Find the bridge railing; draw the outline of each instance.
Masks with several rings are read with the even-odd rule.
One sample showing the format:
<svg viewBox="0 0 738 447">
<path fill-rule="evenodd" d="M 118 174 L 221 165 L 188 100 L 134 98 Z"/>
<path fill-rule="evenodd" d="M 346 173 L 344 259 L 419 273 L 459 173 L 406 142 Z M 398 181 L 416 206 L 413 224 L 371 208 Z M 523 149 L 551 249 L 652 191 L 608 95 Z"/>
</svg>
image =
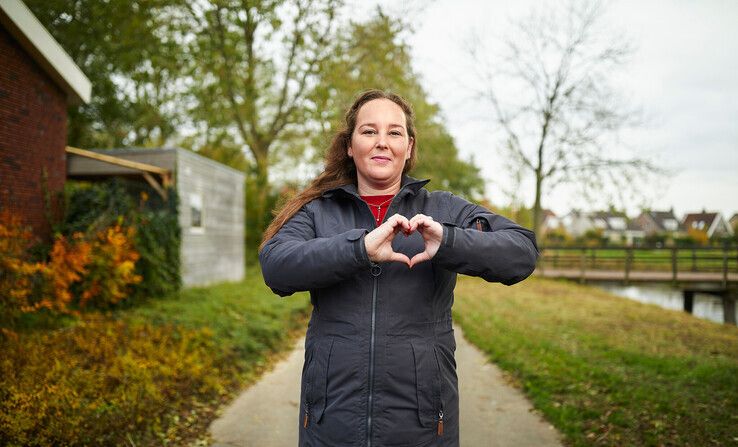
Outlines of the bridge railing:
<svg viewBox="0 0 738 447">
<path fill-rule="evenodd" d="M 729 274 L 738 273 L 738 247 L 675 247 L 653 248 L 615 247 L 545 247 L 540 247 L 541 256 L 538 261 L 538 268 L 542 270 L 573 270 L 590 271 L 595 270 L 624 271 L 627 278 L 629 272 L 671 271 L 675 280 L 680 272 L 685 272 L 722 274 L 724 281 L 728 280 Z"/>
</svg>

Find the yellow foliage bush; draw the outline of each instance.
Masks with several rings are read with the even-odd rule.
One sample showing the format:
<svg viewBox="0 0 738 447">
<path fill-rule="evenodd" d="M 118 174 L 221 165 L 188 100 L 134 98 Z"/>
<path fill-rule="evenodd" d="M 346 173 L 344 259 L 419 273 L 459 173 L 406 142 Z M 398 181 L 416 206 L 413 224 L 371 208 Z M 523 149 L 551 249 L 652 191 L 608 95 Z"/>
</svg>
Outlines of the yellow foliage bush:
<svg viewBox="0 0 738 447">
<path fill-rule="evenodd" d="M 218 398 L 225 391 L 222 377 L 233 375 L 231 362 L 222 357 L 222 363 L 212 365 L 212 352 L 218 348 L 209 329 L 189 330 L 172 326 L 132 325 L 89 313 L 76 326 L 49 332 L 20 333 L 16 340 L 0 340 L 0 445 L 129 445 L 131 433 L 139 444 L 160 444 L 170 421 L 164 417 L 174 409 L 192 407 L 194 399 L 203 402 Z"/>
<path fill-rule="evenodd" d="M 687 233 L 697 244 L 702 246 L 707 245 L 709 239 L 707 235 L 707 231 L 694 228 L 688 228 Z"/>
<path fill-rule="evenodd" d="M 0 313 L 4 320 L 12 320 L 21 311 L 26 311 L 35 306 L 34 299 L 34 289 L 38 289 L 39 277 L 44 271 L 45 265 L 41 263 L 27 262 L 27 250 L 34 242 L 31 230 L 22 225 L 20 218 L 4 210 L 0 215 Z"/>
<path fill-rule="evenodd" d="M 135 263 L 139 259 L 139 255 L 133 246 L 135 231 L 133 227 L 124 228 L 118 224 L 98 231 L 91 244 L 92 255 L 87 268 L 87 273 L 80 283 L 79 288 L 79 304 L 81 308 L 93 304 L 99 307 L 115 304 L 125 299 L 128 293 L 128 286 L 142 281 L 141 275 L 135 274 Z"/>
<path fill-rule="evenodd" d="M 63 313 L 77 313 L 69 304 L 82 308 L 87 306 L 104 307 L 117 303 L 125 299 L 129 291 L 129 286 L 140 282 L 143 278 L 135 273 L 135 265 L 140 256 L 133 246 L 135 231 L 133 227 L 125 228 L 118 224 L 99 230 L 87 239 L 83 233 L 76 233 L 69 239 L 62 235 L 55 236 L 47 262 L 29 262 L 27 250 L 34 242 L 31 231 L 23 225 L 17 216 L 5 212 L 0 214 L 0 317 L 0 321 L 11 322 L 21 313 L 27 313 L 45 309 Z"/>
</svg>

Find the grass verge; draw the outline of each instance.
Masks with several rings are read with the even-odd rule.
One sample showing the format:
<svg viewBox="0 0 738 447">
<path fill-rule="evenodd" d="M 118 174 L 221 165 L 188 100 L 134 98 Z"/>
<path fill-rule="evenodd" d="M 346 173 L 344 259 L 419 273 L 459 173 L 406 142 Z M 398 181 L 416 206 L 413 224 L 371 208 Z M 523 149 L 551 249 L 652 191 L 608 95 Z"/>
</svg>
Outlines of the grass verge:
<svg viewBox="0 0 738 447">
<path fill-rule="evenodd" d="M 0 338 L 0 445 L 188 445 L 207 442 L 203 435 L 221 405 L 230 400 L 243 386 L 254 382 L 273 360 L 290 347 L 294 336 L 303 328 L 310 308 L 306 293 L 280 300 L 264 285 L 258 269 L 251 269 L 248 279 L 242 282 L 187 289 L 171 297 L 151 301 L 138 307 L 108 314 L 89 314 L 80 320 L 53 326 L 46 321 L 41 328 L 25 328 L 14 337 Z"/>
<path fill-rule="evenodd" d="M 619 446 L 706 445 L 738 445 L 738 328 L 701 320 L 689 315 L 627 300 L 587 286 L 533 277 L 513 287 L 487 283 L 480 279 L 463 277 L 457 285 L 454 315 L 467 337 L 511 376 L 548 420 L 562 432 L 568 445 L 576 446 L 605 445 Z"/>
</svg>

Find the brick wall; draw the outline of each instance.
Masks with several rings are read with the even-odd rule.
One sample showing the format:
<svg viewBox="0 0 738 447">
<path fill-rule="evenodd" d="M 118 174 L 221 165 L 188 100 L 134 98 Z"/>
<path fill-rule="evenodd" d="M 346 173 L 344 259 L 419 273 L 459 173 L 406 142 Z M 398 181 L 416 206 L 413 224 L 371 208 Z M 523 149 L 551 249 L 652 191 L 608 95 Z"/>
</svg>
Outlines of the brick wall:
<svg viewBox="0 0 738 447">
<path fill-rule="evenodd" d="M 65 157 L 67 112 L 65 94 L 30 57 L 8 32 L 0 25 L 0 106 L 0 210 L 8 210 L 21 216 L 26 224 L 31 225 L 38 236 L 47 241 L 51 234 L 45 205 L 42 172 L 47 171 L 47 190 L 52 201 L 51 214 L 58 218 L 60 210 L 58 201 L 66 178 L 66 161 Z"/>
</svg>

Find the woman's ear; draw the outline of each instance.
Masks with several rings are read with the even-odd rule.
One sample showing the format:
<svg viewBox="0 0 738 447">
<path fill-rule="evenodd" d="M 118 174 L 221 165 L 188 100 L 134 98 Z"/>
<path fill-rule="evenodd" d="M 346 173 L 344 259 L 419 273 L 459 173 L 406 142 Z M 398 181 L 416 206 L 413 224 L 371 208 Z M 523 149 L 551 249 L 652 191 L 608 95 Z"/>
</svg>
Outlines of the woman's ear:
<svg viewBox="0 0 738 447">
<path fill-rule="evenodd" d="M 414 138 L 410 137 L 409 139 L 409 143 L 407 153 L 406 159 L 409 159 L 411 156 L 412 152 L 414 149 Z"/>
<path fill-rule="evenodd" d="M 353 155 L 351 146 L 349 145 L 347 149 L 347 153 L 349 158 L 352 158 Z"/>
</svg>

